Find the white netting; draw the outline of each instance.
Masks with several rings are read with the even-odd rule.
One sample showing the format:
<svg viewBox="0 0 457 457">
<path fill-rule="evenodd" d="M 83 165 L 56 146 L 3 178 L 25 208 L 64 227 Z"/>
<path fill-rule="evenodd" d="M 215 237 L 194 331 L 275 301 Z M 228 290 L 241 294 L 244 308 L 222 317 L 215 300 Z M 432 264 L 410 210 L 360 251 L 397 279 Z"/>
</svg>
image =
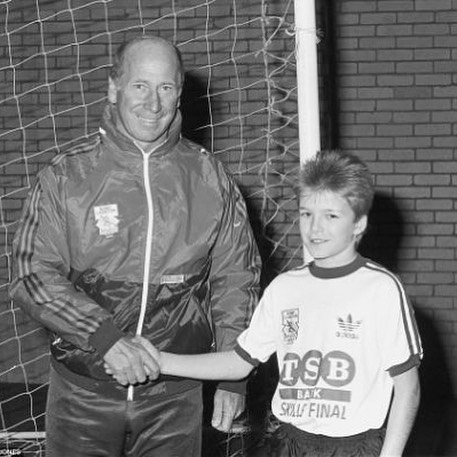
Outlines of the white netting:
<svg viewBox="0 0 457 457">
<path fill-rule="evenodd" d="M 0 69 L 1 146 L 0 165 L 0 335 L 0 425 L 3 431 L 0 440 L 0 449 L 17 449 L 20 436 L 6 435 L 17 432 L 39 432 L 43 430 L 43 403 L 47 378 L 48 356 L 45 332 L 34 324 L 9 300 L 7 292 L 11 277 L 11 244 L 25 196 L 38 169 L 73 141 L 96 133 L 100 115 L 106 99 L 107 77 L 113 51 L 127 38 L 146 32 L 158 34 L 175 42 L 181 49 L 187 71 L 186 88 L 182 103 L 185 134 L 220 156 L 235 175 L 245 195 L 265 262 L 266 279 L 301 260 L 295 206 L 292 198 L 291 177 L 298 164 L 298 138 L 292 1 L 244 0 L 159 0 L 151 1 L 113 0 L 0 0 L 0 43 L 3 53 Z M 38 453 L 42 446 L 36 441 L 28 451 L 22 446 L 24 455 Z"/>
</svg>

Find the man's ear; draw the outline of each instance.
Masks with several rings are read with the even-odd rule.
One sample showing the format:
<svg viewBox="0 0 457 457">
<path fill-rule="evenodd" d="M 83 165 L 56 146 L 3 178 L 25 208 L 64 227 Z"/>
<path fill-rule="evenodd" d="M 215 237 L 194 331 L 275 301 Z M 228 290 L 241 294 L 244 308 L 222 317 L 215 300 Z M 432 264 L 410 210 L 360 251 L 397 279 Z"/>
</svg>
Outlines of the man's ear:
<svg viewBox="0 0 457 457">
<path fill-rule="evenodd" d="M 181 84 L 179 91 L 178 98 L 177 107 L 178 109 L 181 105 L 181 100 L 183 89 L 183 84 Z"/>
<path fill-rule="evenodd" d="M 357 237 L 363 234 L 365 231 L 367 227 L 368 220 L 367 215 L 363 215 L 355 224 L 354 232 L 354 236 Z"/>
<path fill-rule="evenodd" d="M 117 100 L 117 88 L 116 84 L 110 76 L 109 78 L 108 95 L 108 99 L 110 103 L 115 104 Z"/>
</svg>

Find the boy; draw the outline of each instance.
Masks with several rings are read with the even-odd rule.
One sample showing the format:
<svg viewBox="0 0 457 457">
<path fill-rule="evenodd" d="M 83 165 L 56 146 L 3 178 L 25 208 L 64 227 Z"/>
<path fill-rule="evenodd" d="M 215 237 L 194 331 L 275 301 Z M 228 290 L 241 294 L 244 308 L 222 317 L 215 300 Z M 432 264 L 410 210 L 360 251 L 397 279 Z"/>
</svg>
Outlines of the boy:
<svg viewBox="0 0 457 457">
<path fill-rule="evenodd" d="M 238 346 L 234 351 L 193 356 L 182 356 L 156 352 L 162 373 L 206 379 L 236 379 L 245 377 L 259 363 L 265 361 L 276 351 L 280 377 L 272 402 L 272 412 L 282 423 L 261 456 L 401 456 L 404 449 L 418 408 L 420 393 L 418 371 L 422 350 L 413 313 L 402 285 L 391 272 L 356 253 L 357 246 L 367 226 L 367 217 L 374 195 L 372 180 L 366 165 L 353 155 L 332 151 L 319 153 L 303 166 L 299 184 L 301 238 L 314 260 L 300 269 L 279 275 L 266 290 L 248 329 L 238 337 Z"/>
</svg>

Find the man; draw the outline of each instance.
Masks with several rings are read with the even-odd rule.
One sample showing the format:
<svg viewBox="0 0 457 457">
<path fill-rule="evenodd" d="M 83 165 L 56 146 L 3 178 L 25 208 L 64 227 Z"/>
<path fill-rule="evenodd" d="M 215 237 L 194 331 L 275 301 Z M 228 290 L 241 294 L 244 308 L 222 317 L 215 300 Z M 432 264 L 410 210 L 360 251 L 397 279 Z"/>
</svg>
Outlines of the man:
<svg viewBox="0 0 457 457">
<path fill-rule="evenodd" d="M 48 457 L 127 456 L 200 456 L 202 397 L 200 384 L 196 380 L 158 376 L 158 366 L 148 350 L 149 343 L 169 352 L 192 353 L 229 349 L 250 320 L 257 299 L 259 272 L 258 254 L 247 218 L 244 202 L 232 178 L 217 159 L 180 135 L 181 120 L 179 107 L 184 75 L 179 51 L 167 41 L 151 36 L 135 39 L 119 48 L 109 80 L 108 100 L 99 135 L 94 139 L 82 141 L 67 152 L 58 156 L 41 172 L 27 200 L 20 229 L 15 238 L 16 265 L 10 293 L 17 303 L 51 332 L 51 369 L 46 422 Z M 238 384 L 220 384 L 215 396 L 213 426 L 227 432 L 233 418 L 242 411 L 244 398 Z"/>
</svg>

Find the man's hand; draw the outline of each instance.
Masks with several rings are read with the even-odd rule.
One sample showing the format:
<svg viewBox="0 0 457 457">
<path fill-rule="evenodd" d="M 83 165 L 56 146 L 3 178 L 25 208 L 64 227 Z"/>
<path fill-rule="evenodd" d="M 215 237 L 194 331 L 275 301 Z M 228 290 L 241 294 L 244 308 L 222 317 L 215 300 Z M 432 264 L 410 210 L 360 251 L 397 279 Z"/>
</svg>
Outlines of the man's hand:
<svg viewBox="0 0 457 457">
<path fill-rule="evenodd" d="M 217 389 L 215 393 L 214 400 L 214 407 L 212 421 L 212 426 L 218 430 L 226 433 L 230 431 L 233 420 L 237 418 L 245 409 L 245 396 L 237 393 Z"/>
<path fill-rule="evenodd" d="M 160 371 L 159 366 L 156 360 L 159 356 L 159 352 L 155 348 L 149 341 L 140 336 L 130 337 L 126 336 L 117 341 L 108 351 L 104 356 L 105 366 L 105 370 L 110 374 L 121 384 L 125 386 L 145 382 L 147 378 L 156 379 L 159 375 Z"/>
</svg>

